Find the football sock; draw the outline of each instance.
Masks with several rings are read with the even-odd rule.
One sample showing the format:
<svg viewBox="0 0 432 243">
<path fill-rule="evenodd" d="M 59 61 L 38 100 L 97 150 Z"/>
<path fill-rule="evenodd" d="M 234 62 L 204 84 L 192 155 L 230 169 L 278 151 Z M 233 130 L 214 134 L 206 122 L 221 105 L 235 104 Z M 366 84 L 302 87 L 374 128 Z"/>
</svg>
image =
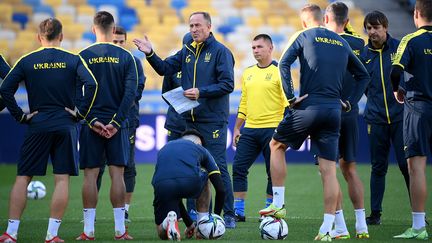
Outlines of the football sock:
<svg viewBox="0 0 432 243">
<path fill-rule="evenodd" d="M 368 232 L 367 224 L 366 223 L 366 219 L 365 210 L 364 208 L 362 209 L 355 209 L 354 212 L 355 210 L 356 224 L 355 222 L 356 231 L 357 233 L 361 233 Z"/>
<path fill-rule="evenodd" d="M 335 221 L 334 219 L 335 228 L 336 232 L 341 233 L 346 232 L 348 231 L 346 225 L 344 217 L 343 210 L 341 209 L 342 210 L 337 210 L 335 213 Z"/>
<path fill-rule="evenodd" d="M 125 204 L 125 210 L 128 211 L 129 211 L 130 204 Z"/>
<path fill-rule="evenodd" d="M 84 210 L 83 208 L 84 222 L 84 233 L 88 236 L 93 237 L 95 228 L 94 225 L 95 221 L 96 209 L 94 208 L 85 208 Z"/>
<path fill-rule="evenodd" d="M 114 216 L 115 227 L 115 231 L 116 235 L 123 235 L 125 232 L 125 208 L 123 207 L 119 208 L 113 208 Z"/>
<path fill-rule="evenodd" d="M 241 198 L 235 198 L 234 201 L 234 206 L 235 214 L 240 216 L 244 216 L 245 214 L 245 200 Z"/>
<path fill-rule="evenodd" d="M 17 235 L 20 222 L 20 220 L 14 219 L 9 219 L 8 222 L 8 226 L 6 232 L 8 234 L 12 236 L 16 236 Z"/>
<path fill-rule="evenodd" d="M 50 218 L 49 217 L 49 221 L 47 233 L 48 234 L 53 237 L 57 236 L 58 234 L 58 230 L 60 226 L 62 221 L 60 219 Z"/>
<path fill-rule="evenodd" d="M 285 188 L 284 186 L 278 187 L 274 186 L 272 187 L 273 193 L 273 204 L 278 208 L 282 208 L 284 205 L 284 198 Z"/>
<path fill-rule="evenodd" d="M 198 222 L 203 218 L 209 215 L 209 212 L 198 212 L 197 215 L 197 222 Z"/>
<path fill-rule="evenodd" d="M 266 198 L 265 208 L 266 207 L 268 207 L 273 201 L 273 199 L 271 198 Z"/>
<path fill-rule="evenodd" d="M 418 230 L 424 227 L 425 227 L 425 212 L 412 212 L 412 228 L 416 230 Z"/>
<path fill-rule="evenodd" d="M 165 230 L 167 229 L 167 224 L 168 218 L 167 216 L 163 221 L 161 225 L 164 231 Z"/>
<path fill-rule="evenodd" d="M 335 215 L 329 214 L 324 214 L 324 217 L 323 222 L 319 230 L 319 233 L 322 234 L 326 234 L 330 232 L 333 224 L 335 220 Z"/>
</svg>

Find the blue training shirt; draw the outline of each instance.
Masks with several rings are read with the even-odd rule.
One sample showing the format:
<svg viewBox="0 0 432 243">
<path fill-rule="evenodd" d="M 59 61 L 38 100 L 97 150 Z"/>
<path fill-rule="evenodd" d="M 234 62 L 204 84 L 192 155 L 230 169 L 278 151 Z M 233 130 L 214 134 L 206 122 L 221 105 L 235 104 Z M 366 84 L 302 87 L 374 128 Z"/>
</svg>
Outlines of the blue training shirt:
<svg viewBox="0 0 432 243">
<path fill-rule="evenodd" d="M 18 106 L 14 96 L 20 82 L 24 80 L 28 96 L 28 100 L 30 112 L 39 111 L 29 122 L 29 126 L 32 131 L 54 131 L 67 127 L 74 126 L 76 121 L 69 112 L 65 111 L 65 106 L 73 110 L 76 106 L 78 109 L 78 115 L 82 118 L 86 118 L 89 113 L 96 96 L 97 90 L 97 82 L 85 63 L 80 56 L 56 47 L 42 47 L 20 58 L 8 74 L 0 88 L 0 92 L 7 107 L 10 112 L 15 119 L 20 122 L 26 122 L 23 110 Z M 76 99 L 75 87 L 84 87 L 84 96 L 80 99 Z"/>
<path fill-rule="evenodd" d="M 347 69 L 353 74 L 356 81 L 354 91 L 347 100 L 352 104 L 356 104 L 360 99 L 369 80 L 368 74 L 361 62 L 352 51 L 349 45 L 344 39 L 334 32 L 322 27 L 316 27 L 297 32 L 292 36 L 279 62 L 279 66 L 283 87 L 288 100 L 294 99 L 294 91 L 293 82 L 291 76 L 291 66 L 298 57 L 300 64 L 300 97 L 308 93 L 308 97 L 299 104 L 298 109 L 341 108 L 340 100 L 342 95 L 342 85 L 345 73 Z"/>
<path fill-rule="evenodd" d="M 207 149 L 188 140 L 184 139 L 178 139 L 167 143 L 158 153 L 156 166 L 152 181 L 153 186 L 154 185 L 159 182 L 167 179 L 184 178 L 194 178 L 198 177 L 204 172 L 210 175 L 214 173 L 220 173 L 219 169 L 214 159 L 208 151 Z"/>
<path fill-rule="evenodd" d="M 407 101 L 415 101 L 417 108 L 424 105 L 423 109 L 416 109 L 423 113 L 429 113 L 429 111 L 432 107 L 432 26 L 423 26 L 413 33 L 406 35 L 401 41 L 397 50 L 396 57 L 392 65 L 397 68 L 401 68 L 405 71 L 413 75 L 407 83 L 405 88 L 407 92 L 406 97 Z"/>
<path fill-rule="evenodd" d="M 4 59 L 3 55 L 0 54 L 0 76 L 1 82 L 5 78 L 7 74 L 10 70 L 10 67 L 6 60 Z M 5 106 L 0 94 L 0 111 L 2 111 L 5 107 Z M 0 84 L 1 86 L 1 83 Z"/>
<path fill-rule="evenodd" d="M 143 90 L 144 90 L 146 77 L 144 73 L 142 64 L 140 60 L 140 59 L 135 56 L 134 57 L 136 63 L 138 78 L 138 83 L 135 100 L 133 105 L 130 110 L 129 116 L 129 120 L 130 122 L 129 126 L 133 128 L 137 128 L 139 125 L 139 102 L 142 96 L 142 94 Z"/>
<path fill-rule="evenodd" d="M 89 46 L 80 52 L 80 54 L 87 64 L 99 83 L 99 92 L 94 104 L 90 117 L 89 125 L 92 126 L 95 122 L 99 120 L 104 124 L 111 124 L 117 128 L 126 126 L 128 116 L 136 96 L 138 81 L 137 67 L 133 55 L 127 50 L 111 43 L 104 42 L 100 42 Z"/>
<path fill-rule="evenodd" d="M 354 54 L 358 57 L 360 56 L 364 49 L 365 43 L 363 39 L 361 37 L 345 33 L 343 33 L 339 35 L 345 39 L 350 46 Z M 352 94 L 356 92 L 354 89 L 355 87 L 355 79 L 354 79 L 352 74 L 348 71 L 346 71 L 345 76 L 343 80 L 342 94 L 341 99 L 344 100 L 348 100 L 348 99 Z M 355 104 L 351 104 L 351 111 L 349 112 L 343 112 L 342 115 L 357 114 L 358 114 L 359 110 L 358 103 L 353 103 Z"/>
</svg>

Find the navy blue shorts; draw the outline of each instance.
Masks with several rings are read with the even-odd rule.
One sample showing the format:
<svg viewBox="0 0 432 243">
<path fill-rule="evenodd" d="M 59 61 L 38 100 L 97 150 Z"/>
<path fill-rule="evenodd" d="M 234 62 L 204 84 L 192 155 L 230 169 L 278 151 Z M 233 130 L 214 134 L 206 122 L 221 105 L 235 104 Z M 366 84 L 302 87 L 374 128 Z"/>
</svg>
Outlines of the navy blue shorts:
<svg viewBox="0 0 432 243">
<path fill-rule="evenodd" d="M 158 182 L 153 185 L 154 189 L 154 198 L 153 205 L 154 209 L 155 221 L 156 225 L 160 225 L 166 217 L 169 211 L 175 211 L 180 218 L 179 204 L 183 198 L 191 198 L 195 199 L 199 197 L 207 183 L 208 179 L 207 175 L 204 172 L 201 177 L 191 178 L 183 178 L 169 179 Z"/>
<path fill-rule="evenodd" d="M 427 156 L 431 152 L 432 132 L 432 117 L 430 114 L 426 115 L 426 114 L 420 110 L 425 105 L 420 102 L 412 103 L 405 102 L 404 111 L 403 134 L 404 139 L 404 143 L 405 157 L 408 158 L 416 156 Z"/>
<path fill-rule="evenodd" d="M 299 149 L 306 138 L 310 135 L 311 141 L 311 146 L 315 148 L 315 153 L 318 157 L 336 162 L 338 156 L 337 149 L 339 137 L 341 114 L 341 109 L 334 109 L 324 108 L 319 110 L 298 110 L 292 109 L 288 110 L 286 115 L 277 128 L 273 136 L 274 139 L 290 147 L 295 150 Z"/>
<path fill-rule="evenodd" d="M 107 139 L 99 135 L 93 131 L 86 125 L 82 125 L 80 135 L 80 148 L 79 152 L 80 158 L 80 169 L 102 167 L 105 163 L 108 165 L 125 166 L 128 164 L 130 149 L 129 151 L 130 146 L 128 136 L 129 132 L 129 128 L 120 128 L 116 134 L 111 139 Z"/>
<path fill-rule="evenodd" d="M 359 138 L 358 118 L 358 114 L 351 114 L 349 115 L 342 115 L 341 122 L 340 134 L 339 143 L 339 154 L 340 158 L 343 158 L 347 162 L 355 162 L 356 159 L 357 149 Z"/>
<path fill-rule="evenodd" d="M 48 132 L 35 132 L 27 131 L 21 148 L 20 157 L 18 163 L 17 175 L 22 176 L 42 176 L 46 174 L 46 172 L 49 156 L 51 159 L 54 174 L 68 174 L 74 176 L 78 175 L 78 152 L 77 148 L 78 132 L 77 127 L 70 127 L 72 128 Z"/>
</svg>

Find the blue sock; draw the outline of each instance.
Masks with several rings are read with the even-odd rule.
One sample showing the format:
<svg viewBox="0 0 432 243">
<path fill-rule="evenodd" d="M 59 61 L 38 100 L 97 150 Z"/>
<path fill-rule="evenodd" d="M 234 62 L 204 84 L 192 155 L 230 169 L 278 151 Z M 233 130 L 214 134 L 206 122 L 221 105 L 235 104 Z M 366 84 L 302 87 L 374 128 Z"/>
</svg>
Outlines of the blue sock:
<svg viewBox="0 0 432 243">
<path fill-rule="evenodd" d="M 245 216 L 245 200 L 240 198 L 235 198 L 234 202 L 234 206 L 235 214 L 241 216 Z"/>
<path fill-rule="evenodd" d="M 266 198 L 266 206 L 264 207 L 268 207 L 271 203 L 272 205 L 273 199 L 271 198 Z"/>
</svg>

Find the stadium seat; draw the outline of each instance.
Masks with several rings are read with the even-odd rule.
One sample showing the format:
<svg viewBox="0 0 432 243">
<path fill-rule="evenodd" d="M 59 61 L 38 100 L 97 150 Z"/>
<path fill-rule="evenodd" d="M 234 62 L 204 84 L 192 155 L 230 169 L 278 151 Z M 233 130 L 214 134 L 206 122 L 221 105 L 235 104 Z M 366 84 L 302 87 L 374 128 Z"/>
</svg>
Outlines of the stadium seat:
<svg viewBox="0 0 432 243">
<path fill-rule="evenodd" d="M 76 23 L 81 24 L 85 26 L 85 30 L 90 31 L 93 24 L 93 16 L 91 15 L 78 15 L 76 19 Z"/>
<path fill-rule="evenodd" d="M 119 9 L 116 5 L 106 4 L 102 4 L 97 7 L 97 11 L 106 11 L 112 14 L 114 18 L 115 22 L 119 23 Z"/>
<path fill-rule="evenodd" d="M 33 7 L 41 5 L 41 0 L 22 0 L 22 3 L 24 3 Z"/>
<path fill-rule="evenodd" d="M 63 15 L 70 15 L 75 16 L 76 14 L 76 10 L 75 6 L 71 5 L 59 5 L 61 6 L 57 6 L 55 9 L 56 16 Z"/>
<path fill-rule="evenodd" d="M 62 0 L 42 0 L 42 3 L 46 5 L 52 6 L 53 7 L 57 7 L 63 4 L 64 1 Z"/>
<path fill-rule="evenodd" d="M 75 8 L 77 8 L 77 14 L 80 15 L 86 15 L 94 17 L 93 16 L 95 15 L 96 11 L 95 7 L 88 5 L 79 5 Z"/>
<path fill-rule="evenodd" d="M 12 19 L 13 9 L 11 5 L 7 4 L 0 4 L 1 13 L 0 16 L 0 22 L 10 22 Z"/>
<path fill-rule="evenodd" d="M 28 15 L 30 17 L 33 13 L 33 8 L 31 6 L 24 4 L 15 4 L 11 7 L 13 8 L 13 12 L 20 13 L 24 13 Z"/>
<path fill-rule="evenodd" d="M 33 8 L 33 12 L 36 13 L 46 13 L 52 16 L 54 16 L 54 11 L 52 7 L 47 5 L 37 5 L 39 6 L 34 6 Z"/>
<path fill-rule="evenodd" d="M 16 22 L 20 24 L 21 29 L 25 29 L 25 27 L 27 23 L 29 20 L 28 16 L 26 15 L 28 14 L 22 13 L 13 13 L 12 17 L 12 21 Z"/>
<path fill-rule="evenodd" d="M 48 13 L 42 12 L 39 13 L 34 13 L 32 18 L 32 22 L 36 25 L 40 24 L 42 21 L 48 18 L 50 18 L 54 16 Z"/>
<path fill-rule="evenodd" d="M 86 40 L 92 42 L 96 42 L 96 38 L 95 34 L 89 31 L 85 32 L 82 35 L 82 40 Z"/>
<path fill-rule="evenodd" d="M 75 21 L 75 17 L 74 15 L 64 14 L 57 14 L 56 17 L 62 24 L 63 26 L 67 27 L 69 25 L 74 23 Z"/>
</svg>

